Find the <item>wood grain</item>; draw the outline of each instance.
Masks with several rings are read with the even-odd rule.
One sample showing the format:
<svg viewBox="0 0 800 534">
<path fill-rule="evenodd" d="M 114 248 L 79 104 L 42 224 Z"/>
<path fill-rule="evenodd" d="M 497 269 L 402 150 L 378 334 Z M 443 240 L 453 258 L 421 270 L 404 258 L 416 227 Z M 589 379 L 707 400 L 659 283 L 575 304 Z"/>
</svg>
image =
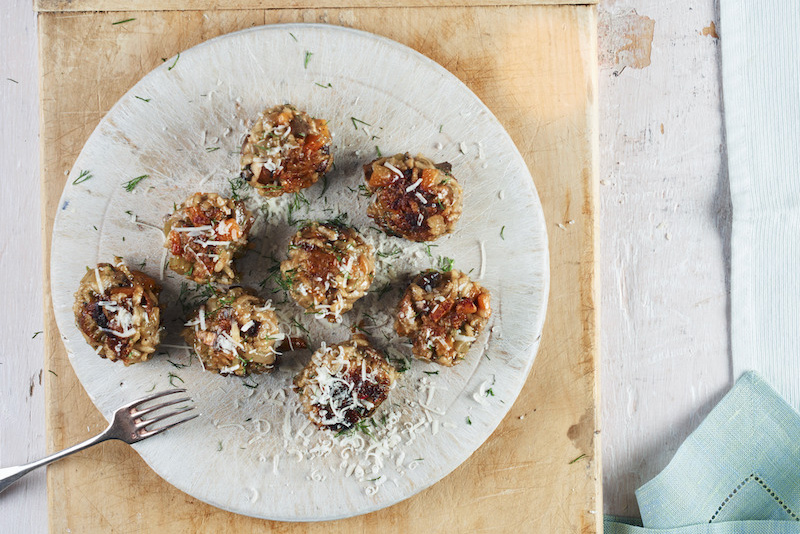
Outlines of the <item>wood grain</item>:
<svg viewBox="0 0 800 534">
<path fill-rule="evenodd" d="M 488 105 L 515 140 L 534 177 L 549 225 L 551 256 L 551 294 L 542 345 L 529 380 L 508 416 L 488 441 L 460 468 L 432 488 L 394 507 L 364 516 L 335 522 L 300 525 L 262 521 L 225 513 L 183 494 L 156 476 L 133 451 L 121 444 L 107 444 L 79 454 L 48 469 L 50 524 L 52 532 L 136 532 L 158 530 L 162 532 L 288 532 L 453 531 L 598 532 L 601 516 L 597 365 L 597 288 L 595 276 L 597 174 L 596 17 L 595 7 L 523 7 L 503 8 L 458 8 L 346 9 L 137 13 L 136 24 L 112 25 L 119 13 L 40 14 L 41 131 L 42 209 L 48 242 L 64 176 L 97 122 L 116 100 L 146 72 L 176 53 L 211 37 L 258 24 L 297 21 L 339 24 L 381 34 L 417 49 L 455 73 Z M 72 373 L 53 321 L 48 279 L 45 275 L 47 367 L 59 375 L 47 387 L 48 449 L 56 450 L 84 438 L 106 426 Z M 51 263 L 45 248 L 45 269 Z"/>
<path fill-rule="evenodd" d="M 67 12 L 112 11 L 125 12 L 148 11 L 186 11 L 240 9 L 305 9 L 415 7 L 486 7 L 540 5 L 587 5 L 596 4 L 598 0 L 420 0 L 244 0 L 195 0 L 190 3 L 179 0 L 34 0 L 34 10 L 41 12 Z"/>
</svg>

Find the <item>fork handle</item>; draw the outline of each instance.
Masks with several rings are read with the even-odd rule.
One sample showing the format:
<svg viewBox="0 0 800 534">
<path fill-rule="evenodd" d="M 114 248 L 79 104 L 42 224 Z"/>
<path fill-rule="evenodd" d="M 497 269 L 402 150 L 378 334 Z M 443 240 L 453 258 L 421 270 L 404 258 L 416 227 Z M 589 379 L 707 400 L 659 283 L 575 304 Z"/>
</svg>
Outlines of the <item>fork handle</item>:
<svg viewBox="0 0 800 534">
<path fill-rule="evenodd" d="M 39 467 L 47 465 L 62 458 L 107 440 L 115 438 L 109 434 L 110 426 L 102 433 L 85 441 L 41 459 L 24 465 L 0 468 L 0 493 L 1 493 L 19 479 L 31 471 Z"/>
</svg>

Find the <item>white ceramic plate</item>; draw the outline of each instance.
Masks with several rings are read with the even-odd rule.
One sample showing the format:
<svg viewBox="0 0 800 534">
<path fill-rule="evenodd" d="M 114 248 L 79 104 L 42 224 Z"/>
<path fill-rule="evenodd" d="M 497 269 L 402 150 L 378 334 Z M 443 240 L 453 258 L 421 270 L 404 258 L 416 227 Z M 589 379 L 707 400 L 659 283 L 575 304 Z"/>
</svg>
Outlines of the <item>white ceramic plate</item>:
<svg viewBox="0 0 800 534">
<path fill-rule="evenodd" d="M 161 477 L 180 489 L 215 506 L 246 515 L 286 521 L 328 520 L 365 513 L 399 502 L 438 481 L 469 457 L 492 433 L 519 394 L 535 359 L 544 318 L 549 278 L 546 229 L 539 200 L 525 163 L 499 122 L 465 85 L 439 65 L 401 44 L 367 33 L 326 25 L 291 24 L 254 28 L 210 40 L 166 61 L 136 84 L 101 121 L 75 162 L 60 203 L 52 241 L 52 292 L 57 321 L 78 378 L 106 419 L 121 404 L 170 385 L 186 387 L 203 417 L 134 447 Z M 309 337 L 312 348 L 349 338 L 348 326 L 363 319 L 376 345 L 398 360 L 411 352 L 393 332 L 391 315 L 408 274 L 430 267 L 446 256 L 492 292 L 493 318 L 462 364 L 450 369 L 414 360 L 366 431 L 337 437 L 309 426 L 290 387 L 292 375 L 310 358 L 309 350 L 285 354 L 278 372 L 245 380 L 204 372 L 180 346 L 181 300 L 195 294 L 192 282 L 182 289 L 182 278 L 167 270 L 162 294 L 168 347 L 151 361 L 129 367 L 97 357 L 73 324 L 73 295 L 87 267 L 119 256 L 157 278 L 162 274 L 163 238 L 156 229 L 172 208 L 197 190 L 231 193 L 230 180 L 238 174 L 238 150 L 249 120 L 265 107 L 288 101 L 316 117 L 327 118 L 334 136 L 335 171 L 307 191 L 292 216 L 324 219 L 345 211 L 381 256 L 374 288 L 393 283 L 388 294 L 370 293 L 337 326 L 313 320 L 267 283 L 259 293 L 274 300 L 284 320 L 284 330 Z M 368 200 L 357 193 L 363 179 L 361 165 L 374 158 L 378 149 L 385 154 L 408 151 L 450 163 L 465 192 L 463 214 L 456 231 L 428 247 L 379 234 L 364 213 Z M 258 288 L 274 258 L 283 259 L 293 227 L 285 221 L 292 197 L 268 201 L 253 197 L 247 202 L 260 215 L 253 234 L 255 248 L 240 263 L 244 284 Z M 147 177 L 128 193 L 123 184 L 146 173 Z"/>
</svg>

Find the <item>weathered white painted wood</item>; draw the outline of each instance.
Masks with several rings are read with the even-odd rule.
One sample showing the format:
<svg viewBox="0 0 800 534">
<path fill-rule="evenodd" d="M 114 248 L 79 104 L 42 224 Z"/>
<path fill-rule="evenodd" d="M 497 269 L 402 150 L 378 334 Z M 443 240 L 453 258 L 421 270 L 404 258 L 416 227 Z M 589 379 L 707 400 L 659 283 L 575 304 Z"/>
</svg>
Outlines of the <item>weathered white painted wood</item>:
<svg viewBox="0 0 800 534">
<path fill-rule="evenodd" d="M 601 265 L 602 309 L 602 407 L 605 510 L 614 514 L 639 515 L 633 491 L 664 468 L 688 434 L 693 431 L 731 384 L 728 327 L 730 205 L 725 162 L 719 71 L 719 43 L 710 24 L 718 18 L 714 0 L 663 3 L 626 1 L 601 3 L 600 28 Z"/>
<path fill-rule="evenodd" d="M 41 383 L 54 377 L 43 369 L 42 336 L 32 337 L 42 326 L 41 244 L 39 213 L 38 105 L 35 17 L 30 2 L 25 0 L 6 1 L 0 13 L 0 139 L 0 268 L 0 300 L 3 311 L 0 317 L 0 465 L 14 465 L 41 457 L 45 452 L 44 427 L 44 391 Z M 45 474 L 43 470 L 28 476 L 0 496 L 0 532 L 45 532 L 47 527 Z"/>
</svg>

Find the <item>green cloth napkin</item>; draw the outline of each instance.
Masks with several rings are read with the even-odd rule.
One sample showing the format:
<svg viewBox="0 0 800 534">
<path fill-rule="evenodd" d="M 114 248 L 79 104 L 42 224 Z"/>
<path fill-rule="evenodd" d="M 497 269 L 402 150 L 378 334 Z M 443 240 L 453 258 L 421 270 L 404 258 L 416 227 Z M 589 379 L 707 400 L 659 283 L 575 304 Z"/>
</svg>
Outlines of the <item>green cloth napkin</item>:
<svg viewBox="0 0 800 534">
<path fill-rule="evenodd" d="M 655 478 L 637 490 L 636 494 L 644 527 L 626 523 L 618 518 L 605 517 L 604 534 L 654 533 L 695 534 L 800 533 L 800 415 L 793 409 L 755 372 L 747 372 L 739 379 L 731 390 L 681 446 L 668 466 Z"/>
</svg>

